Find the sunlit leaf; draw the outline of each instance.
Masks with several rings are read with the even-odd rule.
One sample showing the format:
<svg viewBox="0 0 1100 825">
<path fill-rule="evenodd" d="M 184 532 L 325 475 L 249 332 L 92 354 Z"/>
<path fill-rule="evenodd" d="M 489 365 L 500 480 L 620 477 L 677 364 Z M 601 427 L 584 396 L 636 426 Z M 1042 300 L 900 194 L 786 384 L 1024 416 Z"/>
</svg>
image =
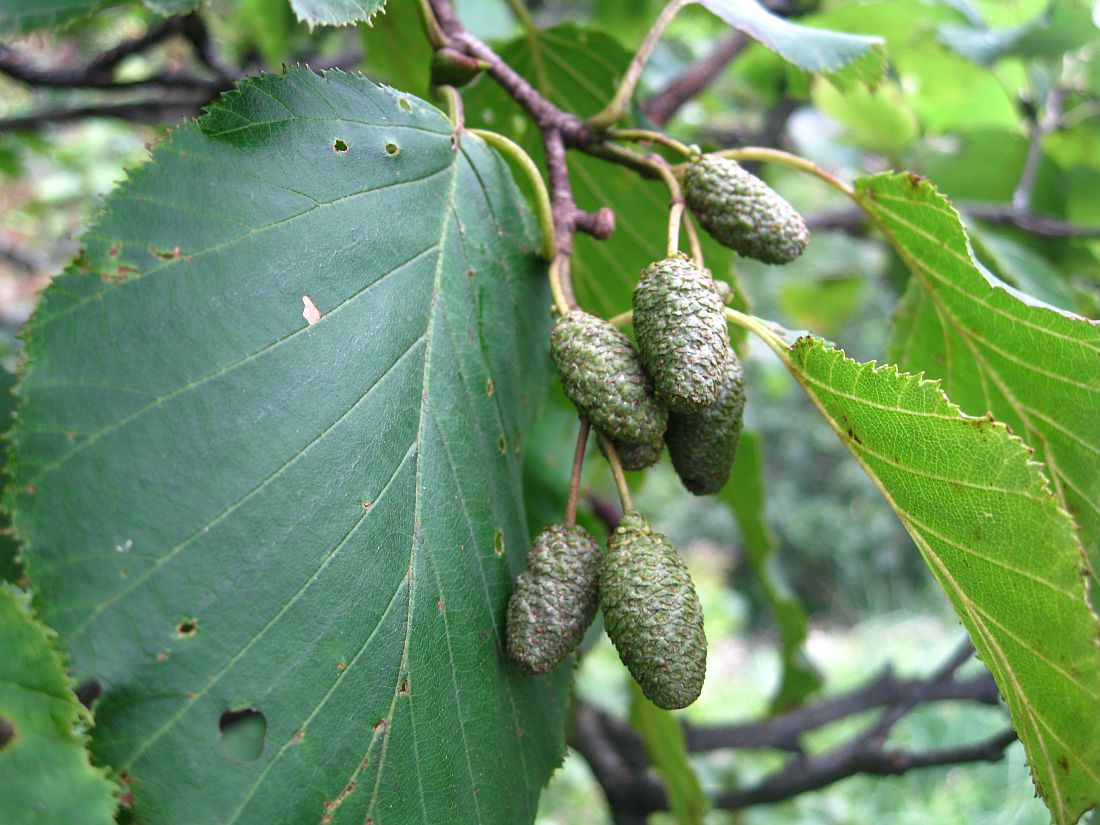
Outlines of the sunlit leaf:
<svg viewBox="0 0 1100 825">
<path fill-rule="evenodd" d="M 1068 825 L 1100 800 L 1100 740 L 1096 711 L 1100 698 L 1100 663 L 1096 617 L 1089 609 L 1075 528 L 1026 447 L 1004 424 L 984 417 L 968 417 L 946 399 L 938 383 L 885 366 L 855 362 L 818 339 L 803 337 L 791 343 L 774 329 L 764 334 L 808 395 L 898 515 L 958 613 L 979 654 L 994 675 L 1028 755 L 1034 782 L 1057 823 Z"/>
</svg>

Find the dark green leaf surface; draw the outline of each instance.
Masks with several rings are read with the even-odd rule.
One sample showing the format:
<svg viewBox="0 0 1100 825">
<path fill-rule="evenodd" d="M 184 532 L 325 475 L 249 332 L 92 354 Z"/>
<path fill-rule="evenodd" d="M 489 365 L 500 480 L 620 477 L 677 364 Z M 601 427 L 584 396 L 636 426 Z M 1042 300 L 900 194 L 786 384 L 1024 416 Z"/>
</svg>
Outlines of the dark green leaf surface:
<svg viewBox="0 0 1100 825">
<path fill-rule="evenodd" d="M 731 26 L 744 32 L 801 69 L 809 72 L 826 74 L 843 86 L 851 85 L 853 80 L 862 81 L 873 88 L 881 79 L 886 67 L 886 54 L 882 37 L 850 34 L 798 25 L 771 13 L 756 0 L 694 0 Z"/>
<path fill-rule="evenodd" d="M 16 825 L 111 825 L 116 807 L 115 790 L 104 770 L 91 766 L 83 737 L 76 729 L 90 718 L 72 691 L 54 633 L 38 622 L 30 611 L 29 596 L 8 585 L 0 584 L 0 822 Z"/>
<path fill-rule="evenodd" d="M 504 610 L 528 544 L 523 508 L 521 448 L 548 379 L 548 297 L 531 219 L 502 159 L 469 134 L 457 138 L 441 113 L 417 99 L 340 72 L 321 77 L 298 69 L 250 80 L 214 104 L 201 122 L 180 128 L 108 202 L 81 262 L 47 289 L 28 330 L 28 367 L 15 431 L 15 521 L 47 619 L 60 631 L 76 667 L 102 681 L 95 749 L 129 777 L 142 821 L 182 823 L 520 823 L 532 821 L 540 789 L 561 758 L 566 672 L 542 679 L 522 676 L 503 660 Z M 267 742 L 252 762 L 222 736 L 223 714 L 249 709 L 264 715 Z"/>
<path fill-rule="evenodd" d="M 954 209 L 930 183 L 914 176 L 883 174 L 856 182 L 860 202 L 885 233 L 912 272 L 911 284 L 899 307 L 889 355 L 900 364 L 942 379 L 946 393 L 963 409 L 977 416 L 988 412 L 1005 423 L 1035 450 L 1035 458 L 1045 463 L 1055 492 L 1081 527 L 1081 537 L 1094 571 L 1100 568 L 1100 329 L 1095 322 L 1056 309 L 992 283 L 974 261 L 966 234 Z"/>
<path fill-rule="evenodd" d="M 668 192 L 660 182 L 642 179 L 636 172 L 573 151 L 569 155 L 570 176 L 578 206 L 591 210 L 611 206 L 616 216 L 616 230 L 610 238 L 602 242 L 580 233 L 576 239 L 572 270 L 578 300 L 583 307 L 606 318 L 630 309 L 633 287 L 643 267 L 666 256 Z M 513 40 L 499 48 L 501 56 L 555 104 L 582 117 L 597 113 L 611 97 L 632 55 L 618 41 L 604 33 L 569 23 Z M 541 163 L 542 153 L 538 130 L 522 110 L 489 79 L 484 77 L 464 93 L 468 121 L 511 136 Z M 708 266 L 718 278 L 728 277 L 731 253 L 704 234 L 702 240 Z"/>
<path fill-rule="evenodd" d="M 761 441 L 757 433 L 745 430 L 740 437 L 728 484 L 722 489 L 721 497 L 732 509 L 742 533 L 745 557 L 779 629 L 782 673 L 780 683 L 770 703 L 770 712 L 779 713 L 799 705 L 820 686 L 820 678 L 806 657 L 803 647 L 807 634 L 807 618 L 804 607 L 774 567 L 775 539 L 766 520 L 765 510 L 764 465 Z"/>
<path fill-rule="evenodd" d="M 790 345 L 770 330 L 765 337 L 901 519 L 962 620 L 980 656 L 993 673 L 1027 753 L 1036 787 L 1058 824 L 1074 823 L 1081 813 L 1100 802 L 1100 740 L 1096 710 L 1100 702 L 1100 666 L 1096 618 L 1088 607 L 1075 528 L 1025 446 L 1003 423 L 966 416 L 945 397 L 938 383 L 885 366 L 856 362 L 814 338 L 802 337 Z"/>
</svg>

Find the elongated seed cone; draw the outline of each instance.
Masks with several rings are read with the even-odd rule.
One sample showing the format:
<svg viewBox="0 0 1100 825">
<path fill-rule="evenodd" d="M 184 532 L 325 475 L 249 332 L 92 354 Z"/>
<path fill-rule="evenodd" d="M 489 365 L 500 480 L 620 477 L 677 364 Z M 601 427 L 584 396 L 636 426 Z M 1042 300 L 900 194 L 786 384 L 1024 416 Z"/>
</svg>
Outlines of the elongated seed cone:
<svg viewBox="0 0 1100 825">
<path fill-rule="evenodd" d="M 623 469 L 630 471 L 636 471 L 648 468 L 659 461 L 664 448 L 663 441 L 651 443 L 633 445 L 615 441 L 612 439 L 620 460 Z M 602 442 L 598 442 L 600 451 L 606 459 L 607 455 Z"/>
<path fill-rule="evenodd" d="M 809 242 L 809 231 L 802 217 L 788 202 L 761 180 L 745 170 L 735 160 L 705 155 L 701 160 L 688 166 L 684 183 L 684 192 L 687 205 L 707 232 L 722 244 L 745 256 L 771 264 L 786 264 L 800 256 Z"/>
<path fill-rule="evenodd" d="M 686 566 L 666 536 L 651 531 L 645 518 L 636 511 L 628 511 L 611 537 L 601 570 L 601 603 L 607 632 L 622 660 L 647 697 L 655 704 L 666 709 L 683 708 L 695 701 L 702 689 L 706 666 L 706 639 L 704 634 L 702 609 Z"/>
<path fill-rule="evenodd" d="M 519 576 L 508 606 L 507 617 L 507 648 L 509 657 L 525 670 L 532 673 L 548 673 L 579 645 L 597 610 L 601 552 L 596 540 L 581 526 L 550 525 L 537 536 L 528 554 L 526 571 Z"/>
<path fill-rule="evenodd" d="M 674 467 L 685 487 L 697 496 L 717 493 L 728 481 L 743 423 L 743 414 L 746 399 L 744 377 L 739 360 L 733 355 L 726 368 L 726 380 L 717 400 L 712 404 L 693 414 L 671 414 L 665 438 Z"/>
<path fill-rule="evenodd" d="M 627 444 L 653 444 L 659 442 L 667 424 L 667 411 L 657 400 L 650 380 L 644 371 L 637 352 L 627 337 L 606 321 L 579 310 L 574 310 L 558 320 L 551 332 L 550 352 L 568 397 L 596 428 L 617 441 Z"/>
<path fill-rule="evenodd" d="M 672 412 L 693 412 L 716 401 L 725 378 L 725 364 L 732 354 L 723 305 L 710 274 L 683 256 L 675 256 L 653 263 L 643 271 L 633 293 L 633 323 L 643 366 L 651 378 L 658 397 Z"/>
</svg>

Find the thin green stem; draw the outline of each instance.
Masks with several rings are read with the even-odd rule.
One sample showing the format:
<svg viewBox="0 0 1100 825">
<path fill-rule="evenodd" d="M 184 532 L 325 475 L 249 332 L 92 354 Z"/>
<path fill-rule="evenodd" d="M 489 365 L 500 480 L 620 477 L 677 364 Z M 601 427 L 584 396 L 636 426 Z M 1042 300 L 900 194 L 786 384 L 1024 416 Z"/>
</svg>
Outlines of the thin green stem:
<svg viewBox="0 0 1100 825">
<path fill-rule="evenodd" d="M 672 0 L 662 11 L 637 50 L 612 99 L 606 107 L 587 121 L 589 127 L 596 130 L 606 129 L 611 126 L 623 116 L 630 101 L 651 53 L 667 26 L 675 16 L 691 0 Z"/>
<path fill-rule="evenodd" d="M 607 322 L 618 329 L 621 329 L 632 323 L 633 314 L 632 310 L 628 310 L 609 318 Z"/>
<path fill-rule="evenodd" d="M 491 131 L 479 129 L 469 129 L 469 133 L 476 135 L 517 162 L 526 174 L 535 192 L 537 213 L 542 237 L 541 254 L 546 261 L 553 261 L 556 254 L 556 242 L 554 222 L 550 198 L 545 182 L 536 164 L 520 146 L 506 137 Z"/>
<path fill-rule="evenodd" d="M 670 207 L 668 224 L 667 257 L 671 257 L 677 255 L 679 251 L 679 235 L 685 208 L 682 190 L 675 176 L 667 165 L 661 161 L 648 161 L 653 169 L 661 178 L 669 192 L 670 200 Z"/>
<path fill-rule="evenodd" d="M 691 256 L 695 265 L 701 269 L 705 268 L 705 263 L 699 235 L 691 215 L 686 209 L 683 216 L 683 226 L 688 238 L 689 247 L 691 251 Z"/>
<path fill-rule="evenodd" d="M 716 156 L 738 160 L 773 162 L 782 164 L 816 176 L 847 196 L 858 202 L 857 194 L 853 188 L 818 165 L 799 156 L 780 150 L 763 147 L 743 147 L 743 148 L 723 150 L 712 154 Z M 679 165 L 675 168 L 676 174 L 682 174 L 687 166 Z"/>
<path fill-rule="evenodd" d="M 576 517 L 580 480 L 590 428 L 589 422 L 586 417 L 580 416 L 580 425 L 573 462 L 565 516 L 565 522 L 568 527 L 576 524 Z"/>
<path fill-rule="evenodd" d="M 446 107 L 446 111 L 448 119 L 456 130 L 461 130 L 464 125 L 464 109 L 462 99 L 458 92 L 453 86 L 447 85 L 442 85 L 434 87 L 436 94 L 443 98 Z"/>
<path fill-rule="evenodd" d="M 508 5 L 513 14 L 526 32 L 530 33 L 537 32 L 538 27 L 522 0 L 507 0 Z"/>
<path fill-rule="evenodd" d="M 597 435 L 610 465 L 623 509 L 626 512 L 634 509 L 634 505 L 618 453 L 612 441 L 603 434 L 597 431 Z"/>
<path fill-rule="evenodd" d="M 565 316 L 570 312 L 571 306 L 569 301 L 566 296 L 562 286 L 562 274 L 561 270 L 565 259 L 561 256 L 556 256 L 551 263 L 548 270 L 548 276 L 550 288 L 554 301 L 560 315 Z"/>
<path fill-rule="evenodd" d="M 790 357 L 790 350 L 783 337 L 779 334 L 760 318 L 740 312 L 727 306 L 725 313 L 727 320 L 755 334 L 776 353 L 788 368 L 792 369 L 792 363 Z"/>
<path fill-rule="evenodd" d="M 440 49 L 446 45 L 447 40 L 433 12 L 430 4 L 430 0 L 418 0 L 417 5 L 422 26 L 426 36 L 434 49 Z"/>
<path fill-rule="evenodd" d="M 643 129 L 615 129 L 607 132 L 609 138 L 634 142 L 647 142 L 659 144 L 674 150 L 689 160 L 699 153 L 695 150 L 672 137 L 661 132 Z"/>
</svg>

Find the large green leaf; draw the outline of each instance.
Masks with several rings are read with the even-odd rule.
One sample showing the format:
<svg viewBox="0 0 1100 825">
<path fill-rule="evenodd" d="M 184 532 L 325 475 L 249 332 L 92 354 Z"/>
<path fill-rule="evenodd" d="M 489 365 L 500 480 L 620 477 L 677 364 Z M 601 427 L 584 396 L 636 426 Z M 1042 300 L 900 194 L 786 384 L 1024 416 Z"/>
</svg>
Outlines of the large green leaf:
<svg viewBox="0 0 1100 825">
<path fill-rule="evenodd" d="M 807 616 L 804 608 L 775 566 L 776 543 L 766 519 L 763 450 L 758 433 L 746 431 L 741 434 L 729 481 L 719 496 L 731 507 L 741 530 L 744 554 L 750 569 L 777 624 L 780 638 L 779 653 L 782 669 L 780 682 L 770 703 L 771 713 L 780 713 L 802 704 L 805 699 L 820 687 L 821 679 L 807 658 L 803 647 L 807 634 Z"/>
<path fill-rule="evenodd" d="M 115 789 L 103 769 L 91 766 L 79 727 L 87 723 L 89 716 L 72 691 L 56 642 L 56 635 L 39 623 L 31 613 L 28 596 L 11 586 L 0 584 L 0 822 L 24 825 L 67 825 L 78 821 L 84 825 L 111 825 L 116 807 Z"/>
<path fill-rule="evenodd" d="M 608 317 L 630 309 L 633 286 L 642 268 L 665 255 L 669 193 L 660 182 L 642 179 L 634 171 L 572 151 L 569 155 L 569 169 L 576 202 L 584 209 L 613 208 L 617 228 L 610 238 L 601 242 L 582 234 L 576 238 L 572 269 L 578 301 L 587 309 Z M 610 99 L 632 56 L 617 40 L 601 31 L 565 24 L 517 38 L 499 47 L 500 56 L 555 104 L 582 117 L 597 113 Z M 511 136 L 541 163 L 542 151 L 538 129 L 522 110 L 490 78 L 484 78 L 464 94 L 467 120 Z M 707 264 L 720 278 L 729 272 L 730 252 L 704 235 L 703 241 Z"/>
<path fill-rule="evenodd" d="M 901 256 L 913 275 L 900 307 L 889 355 L 895 361 L 943 380 L 946 393 L 965 410 L 974 415 L 991 414 L 1025 440 L 1047 466 L 1055 492 L 1081 527 L 1081 537 L 1095 572 L 1100 564 L 1100 330 L 1096 323 L 1040 303 L 992 282 L 976 263 L 957 213 L 930 183 L 916 176 L 883 174 L 857 181 L 857 197 Z"/>
<path fill-rule="evenodd" d="M 946 398 L 938 383 L 898 371 L 896 367 L 857 363 L 818 339 L 803 337 L 791 343 L 779 331 L 761 326 L 761 332 L 901 519 L 968 630 L 978 652 L 995 677 L 1028 756 L 1035 784 L 1057 823 L 1071 823 L 1100 800 L 1100 660 L 1096 619 L 1088 607 L 1080 551 L 1073 525 L 1025 446 L 1003 423 L 965 415 Z"/>
<path fill-rule="evenodd" d="M 631 703 L 629 713 L 630 724 L 638 734 L 655 769 L 662 777 L 671 815 L 677 825 L 701 825 L 709 808 L 709 802 L 690 762 L 683 728 L 674 714 L 655 705 L 647 699 L 636 682 L 630 680 Z"/>
<path fill-rule="evenodd" d="M 292 70 L 251 80 L 213 104 L 201 122 L 184 126 L 108 201 L 80 263 L 47 289 L 27 332 L 28 365 L 14 434 L 14 522 L 47 619 L 60 632 L 76 667 L 102 681 L 95 750 L 129 779 L 142 821 L 179 823 L 420 822 L 531 822 L 540 789 L 562 756 L 567 666 L 547 679 L 521 676 L 501 654 L 505 603 L 526 551 L 521 448 L 548 381 L 548 298 L 532 220 L 502 159 L 426 103 L 360 77 Z M 254 761 L 240 759 L 265 727 Z"/>
<path fill-rule="evenodd" d="M 825 74 L 843 87 L 852 85 L 853 81 L 862 81 L 873 88 L 882 78 L 886 65 L 884 41 L 881 37 L 852 34 L 802 26 L 770 12 L 756 0 L 694 0 L 728 24 L 757 40 L 799 68 L 809 72 Z"/>
</svg>

